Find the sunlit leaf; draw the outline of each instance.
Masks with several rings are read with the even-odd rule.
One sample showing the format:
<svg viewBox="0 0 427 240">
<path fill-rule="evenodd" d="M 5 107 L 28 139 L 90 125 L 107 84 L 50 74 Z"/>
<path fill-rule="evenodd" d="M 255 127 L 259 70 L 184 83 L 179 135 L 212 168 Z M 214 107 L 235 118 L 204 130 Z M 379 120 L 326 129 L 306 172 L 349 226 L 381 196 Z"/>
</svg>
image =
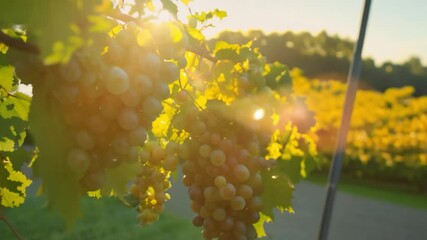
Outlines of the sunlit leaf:
<svg viewBox="0 0 427 240">
<path fill-rule="evenodd" d="M 163 4 L 163 8 L 170 12 L 173 16 L 177 16 L 178 11 L 178 7 L 177 6 L 173 1 L 169 0 L 161 0 L 162 4 Z"/>
<path fill-rule="evenodd" d="M 1 86 L 0 92 L 3 90 L 7 92 L 9 92 L 12 90 L 14 77 L 14 67 L 10 66 L 0 66 L 0 88 Z"/>
<path fill-rule="evenodd" d="M 110 1 L 100 1 L 96 0 L 86 1 L 61 1 L 39 0 L 33 1 L 17 0 L 15 1 L 8 1 L 0 2 L 4 6 L 0 10 L 0 27 L 9 27 L 15 24 L 22 24 L 28 29 L 29 41 L 40 47 L 43 58 L 48 58 L 46 63 L 50 64 L 67 61 L 69 57 L 69 53 L 81 46 L 81 39 L 75 29 L 75 24 L 86 20 L 84 17 L 95 11 L 96 6 L 98 12 L 106 12 L 106 9 L 111 9 L 112 5 Z M 105 4 L 110 2 L 108 6 Z M 77 42 L 76 38 L 80 38 Z"/>
<path fill-rule="evenodd" d="M 180 1 L 186 5 L 190 4 L 189 3 L 193 1 L 194 0 L 182 0 Z"/>
<path fill-rule="evenodd" d="M 101 195 L 106 196 L 113 194 L 120 197 L 124 196 L 127 192 L 128 183 L 135 177 L 138 170 L 138 164 L 139 164 L 136 160 L 135 162 L 123 163 L 116 167 L 111 169 L 106 169 L 106 180 L 104 185 L 101 190 Z"/>
<path fill-rule="evenodd" d="M 285 210 L 291 207 L 291 203 L 292 195 L 294 187 L 290 181 L 288 176 L 278 168 L 273 168 L 268 171 L 264 171 L 260 174 L 262 174 L 263 184 L 265 188 L 264 192 L 261 197 L 263 201 L 262 213 L 274 220 L 273 208 L 274 209 L 276 208 L 283 212 Z M 299 167 L 291 168 L 287 171 L 292 172 L 296 171 L 299 175 Z"/>
<path fill-rule="evenodd" d="M 260 213 L 260 220 L 256 223 L 254 225 L 256 231 L 259 238 L 266 237 L 267 235 L 264 228 L 264 224 L 267 223 L 271 222 L 272 220 L 271 218 L 267 216 L 262 213 Z"/>
<path fill-rule="evenodd" d="M 30 185 L 32 181 L 27 178 L 23 173 L 19 171 L 15 171 L 12 164 L 9 160 L 4 160 L 4 158 L 0 164 L 0 193 L 1 205 L 8 207 L 16 207 L 20 205 L 24 202 L 26 195 L 26 188 Z"/>
</svg>

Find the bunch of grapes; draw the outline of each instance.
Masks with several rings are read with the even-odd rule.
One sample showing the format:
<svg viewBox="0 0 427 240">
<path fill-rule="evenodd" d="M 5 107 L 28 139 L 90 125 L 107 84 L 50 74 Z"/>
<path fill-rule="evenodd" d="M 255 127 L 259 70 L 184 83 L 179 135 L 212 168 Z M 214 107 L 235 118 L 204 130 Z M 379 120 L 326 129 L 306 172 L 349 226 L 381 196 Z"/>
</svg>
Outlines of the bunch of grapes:
<svg viewBox="0 0 427 240">
<path fill-rule="evenodd" d="M 200 111 L 192 105 L 184 108 L 183 114 L 179 115 L 175 122 L 183 124 L 183 128 L 191 134 L 184 144 L 187 148 L 179 153 L 186 160 L 182 167 L 184 184 L 188 187 L 192 210 L 197 213 L 193 220 L 194 226 L 203 227 L 202 234 L 207 239 L 217 238 L 222 239 L 254 239 L 258 236 L 253 226 L 260 218 L 259 212 L 262 206 L 262 201 L 260 197 L 263 191 L 262 180 L 260 171 L 268 167 L 269 161 L 259 156 L 261 149 L 261 143 L 256 134 L 231 119 L 226 119 L 212 108 L 208 111 Z"/>
<path fill-rule="evenodd" d="M 57 111 L 61 112 L 62 117 L 72 142 L 67 155 L 64 160 L 72 175 L 80 183 L 84 190 L 95 190 L 100 188 L 105 180 L 105 169 L 115 167 L 126 161 L 136 161 L 138 157 L 138 147 L 143 145 L 147 138 L 147 133 L 151 131 L 152 123 L 163 110 L 162 101 L 170 95 L 168 84 L 178 79 L 180 70 L 174 60 L 164 58 L 164 44 L 179 44 L 173 42 L 172 36 L 165 34 L 161 35 L 155 28 L 148 28 L 144 30 L 152 34 L 151 40 L 142 43 L 137 41 L 137 37 L 143 30 L 132 21 L 113 37 L 108 38 L 106 51 L 102 54 L 99 46 L 99 42 L 76 51 L 67 64 L 45 67 L 45 77 L 49 90 L 49 100 Z M 167 57 L 178 58 L 185 48 L 185 43 L 180 43 L 179 48 L 175 48 L 174 54 L 167 52 Z"/>
<path fill-rule="evenodd" d="M 160 214 L 164 208 L 164 202 L 170 198 L 169 194 L 165 192 L 171 187 L 171 182 L 169 181 L 170 173 L 176 169 L 179 163 L 178 157 L 176 153 L 176 145 L 171 141 L 164 149 L 156 142 L 152 142 L 150 141 L 144 145 L 143 149 L 140 153 L 141 168 L 140 168 L 134 183 L 130 186 L 130 193 L 137 198 L 139 203 L 138 210 L 140 212 L 138 218 L 141 224 L 144 225 L 153 223 L 158 220 Z"/>
</svg>

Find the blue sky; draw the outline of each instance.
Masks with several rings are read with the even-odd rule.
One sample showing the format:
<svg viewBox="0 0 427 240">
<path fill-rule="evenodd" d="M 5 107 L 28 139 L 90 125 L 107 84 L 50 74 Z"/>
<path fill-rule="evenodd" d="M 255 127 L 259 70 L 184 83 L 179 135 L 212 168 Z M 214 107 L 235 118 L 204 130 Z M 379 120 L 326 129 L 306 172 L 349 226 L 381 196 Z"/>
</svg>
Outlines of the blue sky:
<svg viewBox="0 0 427 240">
<path fill-rule="evenodd" d="M 215 22 L 216 27 L 205 31 L 206 36 L 210 37 L 225 29 L 234 30 L 241 30 L 258 29 L 267 32 L 283 32 L 288 30 L 297 31 L 308 31 L 316 34 L 322 30 L 355 40 L 357 37 L 364 0 L 358 0 L 194 0 L 190 5 L 191 9 L 197 11 L 217 8 L 228 12 L 228 17 L 219 22 Z M 427 66 L 427 0 L 372 0 L 371 11 L 363 53 L 364 57 L 373 57 L 378 64 L 388 60 L 401 62 L 412 56 L 419 56 Z"/>
</svg>

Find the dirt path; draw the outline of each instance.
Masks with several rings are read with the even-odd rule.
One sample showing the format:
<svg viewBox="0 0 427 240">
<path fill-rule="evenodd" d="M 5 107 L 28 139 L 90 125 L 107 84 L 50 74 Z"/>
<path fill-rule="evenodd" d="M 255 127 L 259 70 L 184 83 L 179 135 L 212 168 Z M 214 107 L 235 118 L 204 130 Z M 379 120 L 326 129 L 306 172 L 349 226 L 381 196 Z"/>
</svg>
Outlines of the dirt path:
<svg viewBox="0 0 427 240">
<path fill-rule="evenodd" d="M 332 221 L 330 227 L 329 240 L 427 240 L 427 210 L 422 210 L 384 202 L 373 200 L 344 193 L 338 193 L 336 198 Z M 267 239 L 316 240 L 323 206 L 325 190 L 323 187 L 309 183 L 300 183 L 296 188 L 293 204 L 296 214 L 277 214 L 274 224 L 267 224 L 266 229 L 269 234 Z M 181 194 L 186 192 L 182 183 L 176 183 L 170 193 L 174 198 L 168 202 L 167 210 L 181 216 L 191 219 L 193 214 L 188 205 L 188 196 Z"/>
</svg>

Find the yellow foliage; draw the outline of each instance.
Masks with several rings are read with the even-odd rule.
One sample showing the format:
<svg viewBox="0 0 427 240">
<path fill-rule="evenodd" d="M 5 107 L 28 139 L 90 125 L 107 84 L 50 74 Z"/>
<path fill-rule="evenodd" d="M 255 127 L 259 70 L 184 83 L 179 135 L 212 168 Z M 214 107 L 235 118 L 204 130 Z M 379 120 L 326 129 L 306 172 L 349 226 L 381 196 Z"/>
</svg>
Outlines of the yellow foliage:
<svg viewBox="0 0 427 240">
<path fill-rule="evenodd" d="M 358 90 L 353 110 L 351 122 L 351 128 L 348 134 L 346 153 L 352 158 L 359 159 L 364 163 L 374 160 L 382 162 L 386 165 L 391 166 L 398 162 L 413 166 L 427 166 L 426 158 L 427 140 L 427 97 L 413 97 L 414 87 L 403 87 L 401 88 L 391 88 L 382 93 L 371 90 Z M 310 110 L 316 112 L 316 120 L 317 140 L 320 151 L 330 153 L 334 149 L 336 134 L 340 124 L 345 95 L 346 85 L 340 82 L 331 80 L 327 81 L 311 80 L 303 76 L 300 70 L 294 68 L 291 72 L 295 93 L 300 96 L 306 97 L 306 102 Z"/>
</svg>

